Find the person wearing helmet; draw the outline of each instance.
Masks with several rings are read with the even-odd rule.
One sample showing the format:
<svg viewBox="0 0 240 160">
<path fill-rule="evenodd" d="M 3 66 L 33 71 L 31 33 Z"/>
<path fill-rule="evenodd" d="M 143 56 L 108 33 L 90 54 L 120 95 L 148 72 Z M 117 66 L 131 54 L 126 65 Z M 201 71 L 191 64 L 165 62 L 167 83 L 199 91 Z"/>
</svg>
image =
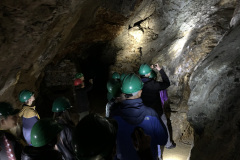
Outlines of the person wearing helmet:
<svg viewBox="0 0 240 160">
<path fill-rule="evenodd" d="M 167 89 L 170 85 L 170 82 L 168 77 L 162 68 L 160 68 L 158 64 L 155 64 L 154 66 L 157 71 L 159 71 L 160 74 L 162 78 L 162 82 L 155 81 L 154 79 L 149 78 L 152 70 L 150 66 L 146 64 L 142 64 L 139 69 L 139 74 L 141 75 L 141 79 L 144 84 L 142 91 L 142 95 L 141 97 L 145 105 L 154 109 L 159 115 L 160 118 L 162 114 L 163 113 L 161 105 L 161 100 L 159 96 L 159 91 Z"/>
<path fill-rule="evenodd" d="M 55 149 L 55 146 L 58 141 L 58 136 L 62 129 L 62 126 L 58 124 L 55 120 L 47 118 L 43 119 L 42 119 L 35 123 L 33 127 L 32 126 L 31 137 L 31 142 L 32 146 L 27 146 L 23 149 L 21 159 L 22 160 L 62 160 L 64 159 L 61 153 Z"/>
<path fill-rule="evenodd" d="M 107 82 L 107 91 L 108 89 L 107 96 L 108 102 L 106 106 L 106 112 L 105 116 L 108 117 L 109 117 L 110 113 L 111 109 L 112 111 L 113 106 L 117 106 L 118 102 L 122 101 L 124 97 L 122 97 L 121 90 L 121 83 L 112 79 Z"/>
<path fill-rule="evenodd" d="M 124 79 L 122 85 L 121 90 L 124 94 L 126 99 L 122 101 L 120 105 L 111 112 L 110 117 L 116 120 L 118 124 L 117 145 L 117 158 L 123 160 L 134 160 L 139 158 L 135 149 L 131 141 L 131 135 L 135 127 L 142 127 L 146 134 L 150 136 L 152 140 L 151 145 L 151 149 L 154 160 L 157 160 L 158 153 L 157 149 L 157 145 L 165 145 L 167 141 L 167 133 L 165 127 L 161 123 L 156 112 L 151 108 L 144 105 L 141 98 L 142 89 L 144 84 L 139 77 L 135 74 L 128 74 Z"/>
<path fill-rule="evenodd" d="M 170 86 L 170 82 L 168 77 L 162 68 L 160 68 L 158 64 L 153 65 L 152 64 L 150 68 L 147 64 L 142 64 L 139 70 L 139 74 L 143 75 L 142 76 L 142 80 L 144 83 L 143 91 L 142 95 L 143 103 L 147 106 L 151 107 L 154 109 L 155 109 L 159 116 L 162 120 L 167 129 L 168 135 L 168 141 L 166 145 L 165 144 L 165 148 L 170 149 L 175 148 L 176 146 L 176 144 L 171 142 L 170 139 L 170 135 L 168 130 L 167 121 L 166 117 L 164 113 L 164 109 L 162 105 L 165 98 L 166 97 L 164 97 L 160 95 L 164 95 L 161 93 L 165 93 L 166 89 Z M 162 78 L 162 82 L 160 82 L 156 81 L 156 73 L 153 69 L 155 68 L 159 72 Z M 150 69 L 151 69 L 150 75 L 149 73 L 148 73 Z M 160 146 L 159 149 L 160 151 Z M 145 74 L 144 72 L 145 70 Z"/>
<path fill-rule="evenodd" d="M 63 126 L 63 130 L 60 133 L 60 141 L 58 141 L 57 146 L 58 150 L 62 153 L 64 158 L 67 160 L 74 160 L 76 159 L 74 153 L 74 151 L 72 145 L 72 133 L 75 126 L 71 118 L 70 117 L 68 110 L 72 107 L 68 99 L 64 97 L 59 97 L 55 99 L 52 106 L 52 112 L 54 113 L 53 118 L 55 120 L 62 126 Z"/>
<path fill-rule="evenodd" d="M 117 131 L 118 127 L 116 121 L 109 119 L 107 119 L 95 113 L 94 114 L 90 114 L 84 117 L 78 124 L 73 134 L 73 142 L 74 150 L 78 159 L 79 160 L 113 160 L 113 159 L 116 154 L 116 141 Z"/>
<path fill-rule="evenodd" d="M 157 74 L 153 69 L 150 74 L 149 78 L 156 80 L 157 76 Z"/>
<path fill-rule="evenodd" d="M 84 81 L 84 77 L 83 73 L 76 73 L 75 75 L 75 79 L 82 79 L 80 80 Z"/>
<path fill-rule="evenodd" d="M 159 91 L 161 102 L 162 107 L 163 111 L 162 116 L 161 114 L 161 119 L 163 122 L 167 130 L 168 136 L 168 140 L 166 146 L 165 144 L 165 148 L 170 149 L 171 149 L 176 147 L 176 144 L 172 142 L 170 136 L 171 136 L 169 132 L 168 126 L 167 124 L 168 120 L 165 113 L 164 106 L 164 102 L 167 101 L 168 97 L 166 88 L 165 90 L 161 90 Z M 157 75 L 155 71 L 153 70 L 152 69 L 150 76 L 148 77 L 155 80 L 157 77 Z M 153 67 L 152 65 L 151 68 Z"/>
<path fill-rule="evenodd" d="M 89 107 L 88 92 L 92 90 L 93 84 L 93 79 L 91 79 L 90 78 L 89 83 L 86 87 L 84 81 L 82 80 L 80 84 L 80 80 L 79 83 L 75 83 L 76 80 L 78 80 L 78 79 L 75 79 L 74 83 L 75 99 L 75 103 L 76 103 L 75 105 L 78 111 L 79 116 L 79 120 L 80 120 L 85 116 L 89 114 L 90 107 L 89 109 Z"/>
<path fill-rule="evenodd" d="M 21 144 L 20 139 L 17 139 L 14 135 L 10 133 L 10 129 L 11 129 L 17 126 L 18 120 L 17 112 L 18 114 L 19 110 L 13 108 L 11 104 L 6 102 L 0 102 L 0 159 L 6 160 L 11 158 L 16 159 L 21 159 L 21 154 L 23 146 Z"/>
<path fill-rule="evenodd" d="M 117 81 L 121 80 L 120 79 L 120 74 L 116 72 L 115 71 L 112 75 L 112 79 L 116 80 Z"/>
<path fill-rule="evenodd" d="M 26 141 L 30 146 L 31 144 L 31 131 L 32 127 L 40 118 L 39 114 L 37 113 L 36 108 L 37 107 L 33 106 L 33 101 L 34 103 L 35 99 L 33 92 L 32 92 L 28 90 L 22 90 L 19 95 L 19 99 L 23 104 L 22 109 L 19 114 L 20 117 L 22 117 L 22 125 L 23 135 Z"/>
</svg>

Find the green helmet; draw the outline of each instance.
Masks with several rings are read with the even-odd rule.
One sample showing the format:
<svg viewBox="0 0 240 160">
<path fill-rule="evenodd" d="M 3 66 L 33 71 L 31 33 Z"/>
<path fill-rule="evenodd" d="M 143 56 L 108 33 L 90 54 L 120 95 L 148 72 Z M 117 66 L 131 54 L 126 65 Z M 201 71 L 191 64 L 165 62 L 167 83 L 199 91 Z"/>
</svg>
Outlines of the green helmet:
<svg viewBox="0 0 240 160">
<path fill-rule="evenodd" d="M 112 79 L 120 79 L 120 77 L 119 73 L 115 72 L 112 74 Z"/>
<path fill-rule="evenodd" d="M 76 155 L 79 160 L 89 160 L 96 159 L 97 156 L 98 158 L 99 159 L 107 159 L 110 155 L 111 157 L 113 149 L 116 144 L 117 124 L 117 122 L 113 120 L 109 120 L 97 114 L 90 114 L 86 116 L 78 123 L 73 133 L 73 143 L 74 151 Z"/>
<path fill-rule="evenodd" d="M 111 94 L 112 93 L 107 92 L 107 100 L 109 101 L 115 97 Z"/>
<path fill-rule="evenodd" d="M 112 79 L 108 81 L 107 84 L 107 89 L 110 94 L 112 94 L 113 97 L 116 97 L 119 93 L 120 95 L 121 89 L 120 91 L 121 85 L 121 83 Z"/>
<path fill-rule="evenodd" d="M 121 81 L 123 81 L 123 80 L 126 76 L 126 74 L 122 73 L 120 77 Z"/>
<path fill-rule="evenodd" d="M 82 73 L 81 73 L 76 73 L 75 78 L 78 79 L 84 76 L 83 75 Z"/>
<path fill-rule="evenodd" d="M 132 73 L 133 74 L 128 74 L 124 79 L 122 84 L 122 88 L 121 89 L 123 93 L 127 94 L 131 94 L 140 90 L 143 88 L 143 82 L 141 80 L 136 74 Z"/>
<path fill-rule="evenodd" d="M 153 69 L 150 74 L 149 78 L 152 78 L 153 79 L 157 77 L 157 75 L 155 71 Z"/>
<path fill-rule="evenodd" d="M 68 109 L 72 107 L 68 99 L 64 97 L 58 97 L 60 98 L 56 98 L 53 103 L 52 110 L 52 112 L 62 112 L 66 110 L 67 109 Z"/>
<path fill-rule="evenodd" d="M 31 140 L 32 146 L 37 147 L 41 147 L 49 143 L 56 138 L 58 133 L 63 129 L 61 125 L 60 125 L 55 121 L 53 119 L 45 118 L 47 119 L 42 119 L 36 122 L 33 126 L 31 132 Z"/>
<path fill-rule="evenodd" d="M 141 75 L 145 75 L 150 73 L 152 69 L 151 69 L 149 65 L 145 64 L 142 64 L 139 69 L 139 74 Z"/>
<path fill-rule="evenodd" d="M 33 92 L 31 92 L 28 90 L 22 90 L 19 95 L 19 98 L 20 102 L 25 102 L 30 99 L 33 94 Z"/>
<path fill-rule="evenodd" d="M 0 102 L 0 116 L 5 116 L 6 117 L 10 115 L 14 115 L 18 113 L 20 111 L 18 109 L 14 109 L 10 103 L 4 102 Z"/>
</svg>

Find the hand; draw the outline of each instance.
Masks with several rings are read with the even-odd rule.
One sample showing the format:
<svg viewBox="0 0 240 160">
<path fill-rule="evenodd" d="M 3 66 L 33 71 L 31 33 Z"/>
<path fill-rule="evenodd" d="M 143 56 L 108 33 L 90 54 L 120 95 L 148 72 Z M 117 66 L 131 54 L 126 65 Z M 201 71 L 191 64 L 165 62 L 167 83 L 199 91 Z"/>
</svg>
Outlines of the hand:
<svg viewBox="0 0 240 160">
<path fill-rule="evenodd" d="M 154 66 L 159 72 L 161 69 L 161 67 L 157 64 L 155 64 Z"/>
</svg>

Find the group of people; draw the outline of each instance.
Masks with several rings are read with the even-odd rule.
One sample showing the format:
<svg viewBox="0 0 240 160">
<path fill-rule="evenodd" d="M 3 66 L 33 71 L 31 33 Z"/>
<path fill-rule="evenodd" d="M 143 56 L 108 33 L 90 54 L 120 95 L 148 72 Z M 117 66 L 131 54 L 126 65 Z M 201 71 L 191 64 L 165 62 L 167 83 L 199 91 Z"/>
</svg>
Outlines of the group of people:
<svg viewBox="0 0 240 160">
<path fill-rule="evenodd" d="M 133 73 L 120 75 L 116 72 L 112 75 L 112 79 L 107 82 L 107 87 L 108 91 L 107 96 L 108 102 L 106 106 L 106 116 L 95 113 L 89 113 L 89 106 L 88 93 L 92 88 L 93 80 L 89 79 L 89 85 L 85 84 L 84 74 L 77 73 L 74 80 L 76 105 L 78 109 L 79 117 L 79 121 L 76 127 L 72 120 L 69 111 L 72 107 L 69 101 L 66 97 L 59 97 L 54 100 L 52 107 L 53 117 L 40 119 L 33 102 L 35 101 L 34 93 L 28 90 L 21 91 L 19 95 L 19 100 L 23 103 L 21 111 L 15 109 L 10 103 L 4 102 L 0 102 L 0 158 L 6 160 L 16 160 L 20 159 L 25 160 L 78 160 L 153 160 L 162 159 L 160 146 L 164 146 L 169 149 L 174 148 L 176 145 L 170 141 L 170 138 L 163 109 L 163 102 L 161 101 L 160 92 L 166 90 L 170 85 L 169 79 L 164 71 L 158 64 L 150 66 L 146 64 L 142 64 L 139 69 L 139 73 L 141 77 Z M 24 141 L 20 137 L 16 137 L 10 133 L 10 130 L 18 125 L 18 117 L 22 118 L 22 133 Z M 162 82 L 156 81 L 156 73 L 154 70 L 158 71 L 162 78 Z"/>
<path fill-rule="evenodd" d="M 144 154 L 150 152 L 140 152 L 140 157 L 144 157 L 148 156 L 149 157 L 144 159 L 162 159 L 162 155 L 160 146 L 165 146 L 165 148 L 170 149 L 175 148 L 176 144 L 171 142 L 169 133 L 168 128 L 166 115 L 164 113 L 164 100 L 166 100 L 166 89 L 170 86 L 170 82 L 168 77 L 162 68 L 157 64 L 149 66 L 148 64 L 142 64 L 139 69 L 139 73 L 140 77 L 133 73 L 126 75 L 127 74 L 117 75 L 118 73 L 113 73 L 112 79 L 108 81 L 107 85 L 108 93 L 108 97 L 107 95 L 109 101 L 106 106 L 106 117 L 112 118 L 116 120 L 118 124 L 117 143 L 117 159 L 139 159 L 139 152 L 136 151 L 136 147 L 132 141 L 132 135 L 137 127 L 141 132 L 135 132 L 136 138 L 142 131 L 147 135 L 151 137 L 150 148 L 152 154 Z M 156 71 L 161 75 L 162 81 L 156 81 L 157 74 Z M 137 140 L 136 144 L 140 142 Z"/>
</svg>

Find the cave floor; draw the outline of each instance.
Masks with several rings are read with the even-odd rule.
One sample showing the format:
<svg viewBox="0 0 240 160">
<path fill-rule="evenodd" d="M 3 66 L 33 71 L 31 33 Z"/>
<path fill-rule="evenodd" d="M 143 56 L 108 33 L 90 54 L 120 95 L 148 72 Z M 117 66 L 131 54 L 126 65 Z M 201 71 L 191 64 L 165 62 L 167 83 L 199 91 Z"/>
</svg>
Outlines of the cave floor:
<svg viewBox="0 0 240 160">
<path fill-rule="evenodd" d="M 164 149 L 163 152 L 163 160 L 188 160 L 189 158 L 190 152 L 192 147 L 190 146 L 192 145 L 182 143 L 180 142 L 176 142 L 176 148 L 172 149 Z"/>
</svg>

